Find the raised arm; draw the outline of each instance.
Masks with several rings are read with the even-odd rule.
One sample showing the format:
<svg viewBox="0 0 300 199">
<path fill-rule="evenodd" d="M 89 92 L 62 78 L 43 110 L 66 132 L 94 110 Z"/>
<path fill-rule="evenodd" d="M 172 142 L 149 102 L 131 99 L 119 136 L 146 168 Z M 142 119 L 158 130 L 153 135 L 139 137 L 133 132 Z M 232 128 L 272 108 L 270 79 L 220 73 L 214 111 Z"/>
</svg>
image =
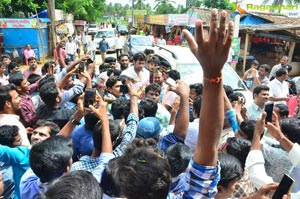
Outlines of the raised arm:
<svg viewBox="0 0 300 199">
<path fill-rule="evenodd" d="M 193 37 L 187 30 L 183 30 L 192 51 L 202 66 L 204 78 L 203 93 L 203 97 L 200 115 L 200 123 L 198 141 L 193 159 L 195 163 L 205 166 L 216 166 L 218 158 L 217 155 L 217 146 L 223 125 L 224 117 L 224 104 L 222 78 L 222 73 L 221 71 L 227 59 L 231 43 L 233 32 L 233 23 L 229 22 L 227 34 L 226 31 L 226 21 L 227 13 L 222 10 L 220 23 L 218 29 L 218 11 L 214 8 L 211 13 L 210 29 L 208 41 L 204 39 L 203 25 L 202 21 L 196 21 L 196 31 L 195 40 Z"/>
</svg>

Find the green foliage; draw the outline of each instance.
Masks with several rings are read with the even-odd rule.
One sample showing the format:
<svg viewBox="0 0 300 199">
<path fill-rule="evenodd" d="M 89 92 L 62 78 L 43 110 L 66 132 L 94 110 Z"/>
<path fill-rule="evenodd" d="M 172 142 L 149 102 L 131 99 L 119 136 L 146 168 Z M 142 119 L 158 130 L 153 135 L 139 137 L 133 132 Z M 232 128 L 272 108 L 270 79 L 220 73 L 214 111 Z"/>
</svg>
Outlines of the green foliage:
<svg viewBox="0 0 300 199">
<path fill-rule="evenodd" d="M 156 10 L 155 13 L 156 14 L 177 14 L 178 12 L 178 10 L 171 4 L 161 4 L 163 5 L 159 5 Z"/>
<path fill-rule="evenodd" d="M 230 10 L 231 8 L 231 4 L 229 0 L 217 0 L 213 1 L 209 0 L 203 0 L 203 5 L 208 8 L 214 8 L 221 9 Z"/>
</svg>

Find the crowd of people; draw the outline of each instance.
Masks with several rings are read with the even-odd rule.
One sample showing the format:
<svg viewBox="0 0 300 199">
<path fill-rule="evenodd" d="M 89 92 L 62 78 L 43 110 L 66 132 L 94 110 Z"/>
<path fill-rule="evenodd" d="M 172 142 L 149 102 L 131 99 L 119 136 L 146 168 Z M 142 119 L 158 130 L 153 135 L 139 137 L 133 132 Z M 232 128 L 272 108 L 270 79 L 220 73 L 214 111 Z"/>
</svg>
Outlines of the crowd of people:
<svg viewBox="0 0 300 199">
<path fill-rule="evenodd" d="M 0 64 L 0 177 L 0 196 L 6 199 L 59 198 L 97 199 L 108 198 L 145 199 L 214 198 L 265 199 L 271 198 L 284 174 L 288 174 L 296 181 L 291 193 L 285 193 L 282 199 L 300 199 L 299 165 L 300 157 L 300 128 L 298 95 L 291 97 L 286 81 L 288 72 L 285 64 L 281 64 L 274 72 L 274 79 L 270 81 L 266 79 L 269 68 L 255 61 L 245 76 L 245 81 L 252 81 L 249 87 L 253 92 L 253 100 L 249 107 L 245 107 L 245 96 L 222 83 L 222 69 L 228 57 L 233 34 L 233 23 L 226 24 L 227 13 L 223 10 L 220 16 L 215 8 L 211 13 L 210 30 L 207 41 L 204 37 L 202 21 L 196 21 L 196 38 L 190 32 L 184 31 L 185 37 L 192 51 L 203 68 L 203 82 L 189 85 L 180 80 L 180 73 L 172 68 L 170 64 L 156 57 L 153 50 L 148 49 L 134 55 L 132 63 L 129 62 L 129 55 L 120 52 L 119 58 L 105 57 L 96 74 L 96 63 L 88 54 L 77 58 L 67 58 L 68 54 L 74 55 L 74 51 L 69 51 L 68 42 L 62 41 L 58 43 L 55 52 L 55 60 L 46 63 L 40 68 L 36 65 L 36 57 L 29 57 L 27 70 L 21 71 L 17 63 L 11 61 L 9 56 L 3 54 Z M 264 107 L 269 104 L 274 104 L 274 110 L 271 121 L 266 121 Z M 286 106 L 294 98 L 294 106 Z M 177 83 L 170 83 L 169 78 Z"/>
</svg>

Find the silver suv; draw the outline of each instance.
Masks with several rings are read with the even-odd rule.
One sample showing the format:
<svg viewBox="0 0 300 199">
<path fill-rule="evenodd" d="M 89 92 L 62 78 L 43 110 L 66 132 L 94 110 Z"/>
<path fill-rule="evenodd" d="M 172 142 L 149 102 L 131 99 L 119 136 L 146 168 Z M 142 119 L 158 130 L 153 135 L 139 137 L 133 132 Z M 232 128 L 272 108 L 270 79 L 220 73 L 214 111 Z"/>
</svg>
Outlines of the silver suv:
<svg viewBox="0 0 300 199">
<path fill-rule="evenodd" d="M 163 60 L 168 62 L 171 65 L 172 69 L 176 69 L 181 74 L 181 79 L 188 84 L 199 83 L 203 83 L 203 73 L 202 68 L 198 61 L 188 47 L 175 46 L 165 45 L 166 46 L 161 46 L 155 51 L 155 55 L 159 57 L 161 62 Z M 239 91 L 245 96 L 246 100 L 246 106 L 250 105 L 253 100 L 252 93 L 249 91 L 244 83 L 238 75 L 229 64 L 225 64 L 222 71 L 223 77 L 223 84 L 231 86 L 235 91 Z"/>
</svg>

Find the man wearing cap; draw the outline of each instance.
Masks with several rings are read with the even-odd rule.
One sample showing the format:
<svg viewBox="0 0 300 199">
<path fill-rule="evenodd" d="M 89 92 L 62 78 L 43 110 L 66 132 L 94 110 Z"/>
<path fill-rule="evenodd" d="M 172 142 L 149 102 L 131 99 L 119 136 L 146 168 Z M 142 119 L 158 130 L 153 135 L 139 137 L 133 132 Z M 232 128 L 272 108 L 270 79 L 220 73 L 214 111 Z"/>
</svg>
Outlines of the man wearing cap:
<svg viewBox="0 0 300 199">
<path fill-rule="evenodd" d="M 101 52 L 101 54 L 102 62 L 106 61 L 105 60 L 106 53 L 109 48 L 109 44 L 108 43 L 105 39 L 106 39 L 106 36 L 102 36 L 102 39 L 99 43 L 99 48 Z"/>
</svg>

